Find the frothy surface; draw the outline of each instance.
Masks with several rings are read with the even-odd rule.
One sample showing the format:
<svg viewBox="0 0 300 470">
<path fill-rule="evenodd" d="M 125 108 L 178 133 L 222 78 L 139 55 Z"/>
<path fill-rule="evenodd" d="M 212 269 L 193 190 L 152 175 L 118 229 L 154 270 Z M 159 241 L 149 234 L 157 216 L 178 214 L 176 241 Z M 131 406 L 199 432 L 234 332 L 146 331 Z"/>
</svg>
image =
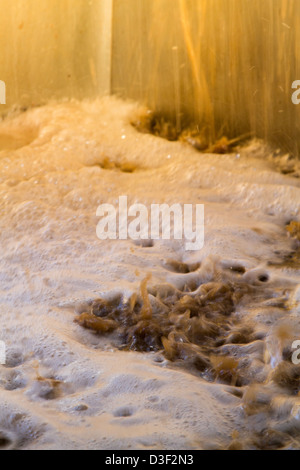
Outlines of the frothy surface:
<svg viewBox="0 0 300 470">
<path fill-rule="evenodd" d="M 137 107 L 111 98 L 92 102 L 53 104 L 5 119 L 0 126 L 0 219 L 2 256 L 0 262 L 0 299 L 1 339 L 7 343 L 7 365 L 0 367 L 0 432 L 5 446 L 30 449 L 55 448 L 128 449 L 192 449 L 229 447 L 237 434 L 244 445 L 257 447 L 255 438 L 263 442 L 265 429 L 271 436 L 268 441 L 281 439 L 283 446 L 299 447 L 299 397 L 275 384 L 269 376 L 282 359 L 276 327 L 284 323 L 291 327 L 284 341 L 299 337 L 299 270 L 284 264 L 285 257 L 295 249 L 295 242 L 287 236 L 285 225 L 292 220 L 299 220 L 299 180 L 279 173 L 263 144 L 255 141 L 237 155 L 211 155 L 198 153 L 193 148 L 178 142 L 171 143 L 150 135 L 140 134 L 130 125 L 130 120 Z M 238 348 L 237 356 L 244 354 L 261 374 L 257 389 L 245 386 L 238 392 L 220 381 L 212 383 L 175 367 L 155 354 L 118 351 L 108 337 L 100 337 L 74 323 L 75 312 L 81 304 L 102 296 L 109 299 L 119 293 L 128 299 L 148 273 L 152 273 L 151 286 L 168 284 L 178 289 L 194 278 L 200 283 L 212 281 L 216 271 L 225 271 L 235 266 L 244 266 L 243 279 L 250 285 L 255 284 L 261 275 L 268 275 L 269 300 L 248 302 L 237 313 L 246 325 L 249 321 L 264 335 L 263 339 Z M 148 248 L 130 241 L 100 241 L 96 236 L 96 208 L 103 203 L 117 204 L 119 195 L 127 195 L 129 203 L 205 203 L 205 247 L 199 252 L 185 252 L 184 241 L 156 241 Z M 203 263 L 200 271 L 185 274 L 170 268 L 170 259 L 184 263 Z M 268 409 L 258 409 L 258 403 L 268 403 Z"/>
</svg>

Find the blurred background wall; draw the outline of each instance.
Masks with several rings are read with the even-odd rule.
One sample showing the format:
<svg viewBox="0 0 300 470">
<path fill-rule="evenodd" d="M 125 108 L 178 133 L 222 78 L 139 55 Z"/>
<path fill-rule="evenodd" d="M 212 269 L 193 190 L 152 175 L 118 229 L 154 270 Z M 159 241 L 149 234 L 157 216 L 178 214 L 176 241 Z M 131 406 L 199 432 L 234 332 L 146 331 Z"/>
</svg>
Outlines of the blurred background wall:
<svg viewBox="0 0 300 470">
<path fill-rule="evenodd" d="M 233 137 L 249 132 L 268 139 L 278 145 L 297 152 L 300 141 L 300 106 L 295 106 L 291 101 L 293 81 L 300 77 L 300 0 L 115 0 L 113 18 L 113 58 L 112 91 L 116 93 L 146 102 L 151 107 L 176 118 L 179 126 L 188 118 L 206 128 L 214 139 L 222 136 Z"/>
<path fill-rule="evenodd" d="M 7 107 L 17 104 L 23 106 L 38 105 L 46 102 L 51 98 L 78 98 L 91 97 L 110 92 L 111 61 L 111 40 L 112 0 L 0 0 L 0 79 L 6 82 Z M 1 106 L 2 112 L 5 107 Z"/>
<path fill-rule="evenodd" d="M 5 81 L 7 90 L 7 105 L 0 105 L 2 111 L 15 104 L 27 106 L 42 104 L 50 99 L 95 97 L 104 94 L 113 93 L 125 98 L 138 100 L 171 119 L 179 129 L 191 121 L 195 123 L 214 140 L 225 134 L 228 138 L 251 132 L 293 152 L 298 152 L 300 141 L 300 107 L 292 103 L 292 82 L 300 78 L 300 0 L 0 0 L 0 80 Z"/>
</svg>

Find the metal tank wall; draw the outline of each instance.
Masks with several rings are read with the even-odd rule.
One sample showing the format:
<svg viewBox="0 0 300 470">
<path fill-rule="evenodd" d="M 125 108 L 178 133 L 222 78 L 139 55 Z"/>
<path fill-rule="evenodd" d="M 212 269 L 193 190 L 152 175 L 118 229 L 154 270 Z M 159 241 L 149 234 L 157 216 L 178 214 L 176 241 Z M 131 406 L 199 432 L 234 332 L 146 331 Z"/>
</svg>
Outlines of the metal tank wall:
<svg viewBox="0 0 300 470">
<path fill-rule="evenodd" d="M 300 142 L 300 106 L 292 103 L 292 83 L 300 77 L 300 0 L 0 0 L 0 80 L 6 83 L 6 105 L 1 104 L 1 112 L 14 105 L 23 106 L 41 105 L 51 99 L 74 98 L 92 98 L 110 93 L 140 101 L 174 121 L 179 129 L 192 121 L 213 140 L 225 135 L 230 138 L 249 132 L 273 142 L 278 146 L 297 153 Z"/>
<path fill-rule="evenodd" d="M 110 92 L 111 61 L 111 30 L 112 0 L 0 0 L 0 80 L 6 83 L 6 106 L 1 106 L 0 112 L 14 105 L 24 106 L 41 105 L 50 99 L 95 97 L 101 94 Z"/>
<path fill-rule="evenodd" d="M 244 133 L 251 132 L 291 151 L 297 152 L 300 141 L 300 106 L 292 104 L 292 83 L 300 77 L 300 0 L 114 0 L 113 16 L 112 85 L 113 93 L 140 100 L 149 106 L 176 120 L 177 126 L 182 126 L 186 120 L 192 120 L 209 133 L 212 139 L 223 136 L 234 137 Z"/>
</svg>

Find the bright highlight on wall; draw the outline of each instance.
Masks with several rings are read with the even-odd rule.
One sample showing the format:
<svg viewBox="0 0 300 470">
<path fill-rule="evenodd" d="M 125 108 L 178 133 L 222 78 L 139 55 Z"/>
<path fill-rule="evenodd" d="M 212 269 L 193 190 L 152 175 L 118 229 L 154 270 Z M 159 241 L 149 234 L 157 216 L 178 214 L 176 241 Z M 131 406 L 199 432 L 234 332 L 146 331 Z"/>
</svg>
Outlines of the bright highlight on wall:
<svg viewBox="0 0 300 470">
<path fill-rule="evenodd" d="M 5 82 L 4 82 L 0 80 L 0 103 L 1 105 L 6 104 L 6 87 Z"/>
<path fill-rule="evenodd" d="M 0 79 L 6 83 L 7 91 L 7 107 L 16 103 L 22 106 L 38 105 L 46 102 L 52 98 L 72 97 L 77 98 L 93 97 L 110 92 L 111 58 L 111 42 L 112 0 L 0 0 Z"/>
<path fill-rule="evenodd" d="M 112 82 L 114 91 L 133 98 L 147 101 L 150 106 L 176 117 L 180 126 L 186 117 L 207 128 L 213 139 L 220 136 L 235 137 L 250 131 L 259 136 L 268 138 L 278 145 L 296 151 L 300 141 L 300 108 L 292 103 L 292 83 L 300 77 L 300 0 L 116 0 L 114 10 L 113 71 Z"/>
</svg>

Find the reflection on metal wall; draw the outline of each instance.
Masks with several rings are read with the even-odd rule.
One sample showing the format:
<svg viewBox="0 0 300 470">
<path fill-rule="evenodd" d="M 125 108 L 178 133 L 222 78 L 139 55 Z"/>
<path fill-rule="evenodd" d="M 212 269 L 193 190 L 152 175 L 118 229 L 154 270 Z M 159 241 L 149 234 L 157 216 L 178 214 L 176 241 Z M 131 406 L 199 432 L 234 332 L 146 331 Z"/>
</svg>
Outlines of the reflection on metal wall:
<svg viewBox="0 0 300 470">
<path fill-rule="evenodd" d="M 138 100 L 172 117 L 180 128 L 189 120 L 197 123 L 214 139 L 224 135 L 231 137 L 251 131 L 291 150 L 298 150 L 300 107 L 292 103 L 292 83 L 300 79 L 300 9 L 300 0 L 58 0 L 0 0 L 0 78 L 6 85 L 6 106 L 1 104 L 1 111 L 16 103 L 23 106 L 41 104 L 52 98 L 77 98 L 92 97 L 111 92 Z"/>
<path fill-rule="evenodd" d="M 30 105 L 41 104 L 51 98 L 73 97 L 80 98 L 93 96 L 110 91 L 111 26 L 111 12 L 112 0 L 0 0 L 0 79 L 6 83 L 7 93 L 7 107 L 16 103 L 20 105 Z"/>
<path fill-rule="evenodd" d="M 113 20 L 113 63 L 112 88 L 115 93 L 144 101 L 151 107 L 176 117 L 180 125 L 186 116 L 208 128 L 213 138 L 220 135 L 235 136 L 250 130 L 292 150 L 296 150 L 295 143 L 299 135 L 300 106 L 294 106 L 291 100 L 293 81 L 300 77 L 300 17 L 300 0 L 115 0 Z"/>
</svg>

